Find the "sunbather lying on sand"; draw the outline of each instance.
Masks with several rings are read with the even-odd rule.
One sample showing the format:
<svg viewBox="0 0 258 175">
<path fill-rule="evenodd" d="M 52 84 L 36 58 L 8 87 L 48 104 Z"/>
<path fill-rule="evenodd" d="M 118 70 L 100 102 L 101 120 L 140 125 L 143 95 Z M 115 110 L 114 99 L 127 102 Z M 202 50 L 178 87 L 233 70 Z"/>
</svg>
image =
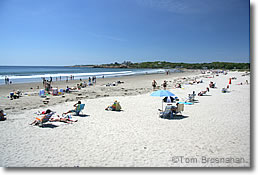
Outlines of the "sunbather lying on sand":
<svg viewBox="0 0 258 175">
<path fill-rule="evenodd" d="M 62 115 L 61 117 L 58 115 L 54 116 L 52 116 L 49 121 L 52 122 L 60 122 L 69 123 L 76 122 L 79 120 L 72 119 L 71 115 Z"/>
<path fill-rule="evenodd" d="M 198 93 L 198 96 L 202 96 L 206 94 L 207 91 L 202 91 Z"/>
</svg>

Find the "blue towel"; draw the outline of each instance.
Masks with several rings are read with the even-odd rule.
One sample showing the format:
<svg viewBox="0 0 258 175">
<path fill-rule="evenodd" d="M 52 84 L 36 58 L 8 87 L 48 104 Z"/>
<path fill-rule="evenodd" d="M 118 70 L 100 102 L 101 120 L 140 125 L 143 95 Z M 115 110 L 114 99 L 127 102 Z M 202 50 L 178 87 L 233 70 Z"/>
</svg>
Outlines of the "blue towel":
<svg viewBox="0 0 258 175">
<path fill-rule="evenodd" d="M 188 102 L 177 102 L 180 104 L 192 105 L 194 103 Z"/>
</svg>

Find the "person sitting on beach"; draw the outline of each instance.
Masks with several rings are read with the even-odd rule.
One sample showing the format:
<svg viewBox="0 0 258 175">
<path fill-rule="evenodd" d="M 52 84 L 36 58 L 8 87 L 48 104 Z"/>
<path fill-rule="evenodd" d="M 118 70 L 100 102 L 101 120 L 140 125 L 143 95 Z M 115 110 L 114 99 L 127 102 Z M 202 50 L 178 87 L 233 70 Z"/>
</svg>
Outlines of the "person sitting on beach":
<svg viewBox="0 0 258 175">
<path fill-rule="evenodd" d="M 40 123 L 44 123 L 49 121 L 49 120 L 55 112 L 54 112 L 49 109 L 47 109 L 47 110 L 42 112 L 41 115 L 43 115 L 43 116 L 39 118 L 37 117 L 36 116 L 36 120 L 35 120 L 29 125 L 39 125 Z"/>
<path fill-rule="evenodd" d="M 227 88 L 222 88 L 222 93 L 227 93 L 228 92 Z"/>
<path fill-rule="evenodd" d="M 181 88 L 181 84 L 177 84 L 176 87 L 177 88 Z"/>
<path fill-rule="evenodd" d="M 5 117 L 6 115 L 3 110 L 0 110 L 0 121 L 4 121 L 8 118 Z"/>
<path fill-rule="evenodd" d="M 13 92 L 10 92 L 10 99 L 13 100 L 13 99 L 17 99 L 21 96 L 21 92 L 19 90 L 17 91 L 13 90 Z"/>
<path fill-rule="evenodd" d="M 120 111 L 121 109 L 120 103 L 116 100 L 113 104 L 113 105 L 107 107 L 105 110 L 114 111 Z"/>
<path fill-rule="evenodd" d="M 68 85 L 65 91 L 66 93 L 70 93 L 70 89 Z"/>
<path fill-rule="evenodd" d="M 77 107 L 80 105 L 81 105 L 81 101 L 78 101 L 77 103 L 72 106 L 76 107 L 72 110 L 70 110 L 62 114 L 68 114 L 69 113 L 76 112 Z"/>
<path fill-rule="evenodd" d="M 174 113 L 176 113 L 178 108 L 179 103 L 176 103 L 176 106 L 172 106 L 171 111 Z"/>
<path fill-rule="evenodd" d="M 215 88 L 215 84 L 212 82 L 210 82 L 209 87 L 211 88 Z"/>
<path fill-rule="evenodd" d="M 77 84 L 77 89 L 80 90 L 81 88 L 80 84 Z"/>
</svg>

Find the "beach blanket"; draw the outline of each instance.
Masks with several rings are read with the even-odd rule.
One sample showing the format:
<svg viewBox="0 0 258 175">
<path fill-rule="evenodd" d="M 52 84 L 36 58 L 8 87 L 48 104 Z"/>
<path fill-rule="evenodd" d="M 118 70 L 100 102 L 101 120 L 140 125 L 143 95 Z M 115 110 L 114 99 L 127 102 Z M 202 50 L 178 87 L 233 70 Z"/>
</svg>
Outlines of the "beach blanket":
<svg viewBox="0 0 258 175">
<path fill-rule="evenodd" d="M 192 105 L 194 103 L 188 102 L 178 102 L 179 104 Z"/>
</svg>

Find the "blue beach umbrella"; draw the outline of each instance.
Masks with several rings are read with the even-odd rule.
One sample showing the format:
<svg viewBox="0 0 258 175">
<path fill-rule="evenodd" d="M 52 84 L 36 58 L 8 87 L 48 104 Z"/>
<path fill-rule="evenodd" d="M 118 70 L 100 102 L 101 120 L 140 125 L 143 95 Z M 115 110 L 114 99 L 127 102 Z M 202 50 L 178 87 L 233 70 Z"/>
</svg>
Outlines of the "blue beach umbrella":
<svg viewBox="0 0 258 175">
<path fill-rule="evenodd" d="M 152 96 L 163 97 L 167 97 L 174 96 L 176 95 L 171 92 L 166 90 L 159 90 L 154 92 L 150 95 Z M 162 112 L 163 110 L 163 99 L 162 101 Z"/>
<path fill-rule="evenodd" d="M 154 92 L 150 95 L 152 96 L 167 97 L 171 96 L 175 96 L 176 95 L 171 92 L 166 90 L 159 90 Z"/>
</svg>

